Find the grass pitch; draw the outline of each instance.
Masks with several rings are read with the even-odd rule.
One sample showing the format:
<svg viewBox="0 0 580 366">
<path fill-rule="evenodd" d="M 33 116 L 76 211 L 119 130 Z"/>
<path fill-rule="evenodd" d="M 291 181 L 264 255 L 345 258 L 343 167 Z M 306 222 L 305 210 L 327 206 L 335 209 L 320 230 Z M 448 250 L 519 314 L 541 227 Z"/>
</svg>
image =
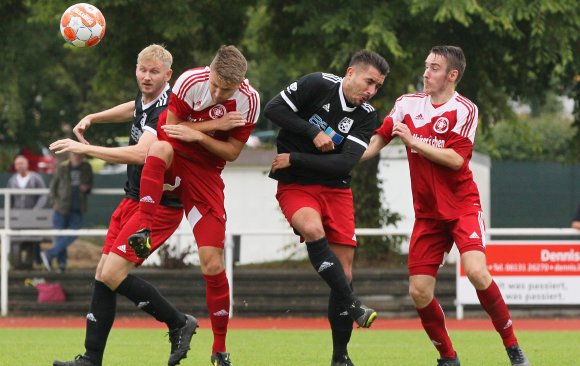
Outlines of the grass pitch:
<svg viewBox="0 0 580 366">
<path fill-rule="evenodd" d="M 228 348 L 235 366 L 264 366 L 329 365 L 331 352 L 330 332 L 325 330 L 230 330 L 228 334 Z M 354 330 L 349 349 L 351 357 L 357 366 L 403 365 L 408 366 L 432 366 L 436 364 L 437 353 L 422 331 L 371 330 Z M 84 329 L 19 329 L 0 329 L 0 365 L 36 366 L 51 365 L 54 359 L 72 360 L 76 354 L 84 352 Z M 105 366 L 166 365 L 170 346 L 162 329 L 114 329 L 110 334 L 104 360 Z M 580 365 L 580 332 L 521 331 L 517 333 L 520 343 L 534 366 L 551 365 L 566 366 Z M 480 365 L 484 366 L 510 365 L 497 333 L 489 331 L 455 331 L 450 333 L 463 365 Z M 210 329 L 202 329 L 194 336 L 188 358 L 182 361 L 180 365 L 209 365 L 212 337 Z"/>
</svg>

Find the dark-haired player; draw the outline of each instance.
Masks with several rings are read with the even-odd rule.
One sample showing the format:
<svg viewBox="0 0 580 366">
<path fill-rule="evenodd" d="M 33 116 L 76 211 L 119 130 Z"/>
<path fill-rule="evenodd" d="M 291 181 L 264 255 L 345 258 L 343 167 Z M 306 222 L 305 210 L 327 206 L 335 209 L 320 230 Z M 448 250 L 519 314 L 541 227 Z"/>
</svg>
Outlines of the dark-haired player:
<svg viewBox="0 0 580 366">
<path fill-rule="evenodd" d="M 353 366 L 346 349 L 353 329 L 353 320 L 361 327 L 370 327 L 376 316 L 376 312 L 362 304 L 352 291 L 352 265 L 356 244 L 353 200 L 350 185 L 350 172 L 363 154 L 378 120 L 377 113 L 368 102 L 378 91 L 389 71 L 389 66 L 385 59 L 376 53 L 364 50 L 357 53 L 352 57 L 344 77 L 319 72 L 307 75 L 292 83 L 268 103 L 264 114 L 281 128 L 277 140 L 278 154 L 273 161 L 270 177 L 278 181 L 277 198 L 283 213 L 292 227 L 305 241 L 310 260 L 315 269 L 331 289 L 328 308 L 328 317 L 332 331 L 333 345 L 332 366 Z"/>
</svg>

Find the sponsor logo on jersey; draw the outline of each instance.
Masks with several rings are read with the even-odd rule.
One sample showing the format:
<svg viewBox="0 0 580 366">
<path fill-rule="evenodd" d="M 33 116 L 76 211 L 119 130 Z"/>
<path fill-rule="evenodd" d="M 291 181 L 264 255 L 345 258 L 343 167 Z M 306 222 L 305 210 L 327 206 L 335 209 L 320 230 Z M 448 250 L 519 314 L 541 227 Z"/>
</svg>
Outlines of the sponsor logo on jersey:
<svg viewBox="0 0 580 366">
<path fill-rule="evenodd" d="M 437 133 L 442 134 L 448 131 L 449 127 L 449 121 L 447 118 L 443 117 L 439 117 L 436 121 L 433 126 L 433 130 Z"/>
<path fill-rule="evenodd" d="M 328 125 L 319 115 L 315 114 L 314 115 L 310 117 L 309 122 L 317 126 L 323 131 L 328 127 Z"/>
<path fill-rule="evenodd" d="M 325 261 L 325 262 L 322 263 L 318 269 L 318 273 L 320 273 L 329 268 L 333 266 L 334 264 L 335 263 Z"/>
<path fill-rule="evenodd" d="M 339 122 L 338 126 L 339 130 L 344 133 L 348 133 L 348 132 L 351 128 L 353 124 L 354 120 L 350 118 L 346 117 L 345 117 Z"/>
<path fill-rule="evenodd" d="M 126 253 L 126 245 L 124 244 L 119 246 L 118 245 L 117 249 L 124 253 Z"/>
<path fill-rule="evenodd" d="M 93 313 L 88 313 L 86 317 L 86 319 L 92 322 L 97 322 L 97 320 Z"/>
<path fill-rule="evenodd" d="M 131 138 L 133 141 L 138 142 L 143 132 L 139 128 L 134 125 L 132 125 L 131 128 Z"/>
<path fill-rule="evenodd" d="M 140 202 L 148 203 L 152 203 L 152 204 L 156 202 L 151 198 L 153 197 L 149 196 L 145 196 L 140 199 Z"/>
<path fill-rule="evenodd" d="M 337 133 L 329 126 L 328 126 L 324 132 L 330 137 L 335 145 L 337 145 L 341 143 L 344 139 L 345 138 L 341 135 Z"/>
<path fill-rule="evenodd" d="M 209 114 L 210 118 L 214 119 L 218 119 L 223 117 L 226 113 L 227 112 L 225 106 L 221 105 L 222 104 L 217 104 L 210 109 Z"/>
<path fill-rule="evenodd" d="M 475 232 L 474 232 L 468 237 L 471 239 L 478 239 L 480 238 L 478 234 Z"/>
<path fill-rule="evenodd" d="M 224 309 L 222 309 L 212 314 L 215 316 L 219 316 L 223 317 L 224 316 L 228 316 L 229 314 L 229 312 Z"/>
<path fill-rule="evenodd" d="M 147 118 L 147 114 L 144 112 L 140 121 L 141 128 L 142 128 L 146 125 L 145 124 Z"/>
<path fill-rule="evenodd" d="M 330 103 L 326 103 L 328 104 L 323 105 L 323 109 L 327 112 L 329 112 L 330 108 Z"/>
<path fill-rule="evenodd" d="M 413 136 L 415 138 L 432 146 L 439 148 L 444 148 L 446 140 L 442 140 L 437 137 L 438 136 L 428 137 L 423 137 L 415 133 Z"/>
</svg>

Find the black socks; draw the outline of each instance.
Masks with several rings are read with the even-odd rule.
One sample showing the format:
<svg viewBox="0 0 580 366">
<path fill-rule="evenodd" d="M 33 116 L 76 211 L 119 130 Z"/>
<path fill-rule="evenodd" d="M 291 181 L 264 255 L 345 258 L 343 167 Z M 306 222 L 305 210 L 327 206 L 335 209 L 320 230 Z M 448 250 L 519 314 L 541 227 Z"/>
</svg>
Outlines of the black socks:
<svg viewBox="0 0 580 366">
<path fill-rule="evenodd" d="M 159 321 L 166 323 L 170 330 L 182 327 L 186 322 L 185 315 L 177 310 L 168 300 L 164 298 L 158 290 L 152 285 L 146 281 L 138 277 L 129 274 L 125 279 L 118 287 L 116 292 L 125 296 L 135 303 L 137 307 L 151 315 Z"/>
</svg>

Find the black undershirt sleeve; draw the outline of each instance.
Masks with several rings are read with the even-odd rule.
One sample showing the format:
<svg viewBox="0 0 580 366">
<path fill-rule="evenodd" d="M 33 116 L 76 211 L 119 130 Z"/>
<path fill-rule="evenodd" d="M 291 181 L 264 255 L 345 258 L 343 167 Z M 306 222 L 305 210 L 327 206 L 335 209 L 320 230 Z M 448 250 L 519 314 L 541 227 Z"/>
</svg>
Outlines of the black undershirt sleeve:
<svg viewBox="0 0 580 366">
<path fill-rule="evenodd" d="M 290 107 L 279 94 L 271 100 L 266 106 L 264 112 L 265 116 L 278 126 L 289 131 L 306 136 L 312 140 L 316 137 L 321 130 L 316 125 L 312 124 L 298 116 Z"/>
<path fill-rule="evenodd" d="M 357 143 L 350 140 L 346 140 L 340 153 L 318 154 L 313 154 L 297 152 L 290 152 L 290 164 L 299 168 L 307 169 L 319 172 L 323 172 L 335 176 L 348 176 L 365 151 L 365 147 Z"/>
</svg>

